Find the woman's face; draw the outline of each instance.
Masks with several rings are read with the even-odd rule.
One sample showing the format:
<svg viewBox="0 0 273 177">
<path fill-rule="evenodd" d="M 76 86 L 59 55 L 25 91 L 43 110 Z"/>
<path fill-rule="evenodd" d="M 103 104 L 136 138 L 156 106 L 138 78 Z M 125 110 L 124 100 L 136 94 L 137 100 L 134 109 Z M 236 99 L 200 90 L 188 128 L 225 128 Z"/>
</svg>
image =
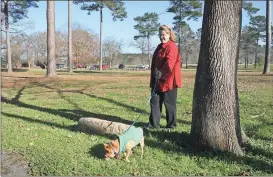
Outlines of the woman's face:
<svg viewBox="0 0 273 177">
<path fill-rule="evenodd" d="M 161 43 L 167 43 L 169 41 L 170 37 L 171 36 L 167 33 L 165 32 L 167 31 L 162 30 L 159 32 L 159 36 Z"/>
</svg>

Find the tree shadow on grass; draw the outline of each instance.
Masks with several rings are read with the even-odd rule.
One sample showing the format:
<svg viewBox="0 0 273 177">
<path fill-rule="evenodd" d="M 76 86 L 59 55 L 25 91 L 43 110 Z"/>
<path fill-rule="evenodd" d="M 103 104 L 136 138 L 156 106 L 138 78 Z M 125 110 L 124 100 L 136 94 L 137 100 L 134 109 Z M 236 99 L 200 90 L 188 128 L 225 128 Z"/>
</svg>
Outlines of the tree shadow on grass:
<svg viewBox="0 0 273 177">
<path fill-rule="evenodd" d="M 79 126 L 78 125 L 74 125 L 68 126 L 58 124 L 58 123 L 46 121 L 36 119 L 23 116 L 16 115 L 3 112 L 2 111 L 2 115 L 13 118 L 22 120 L 33 123 L 40 123 L 38 124 L 49 126 L 53 128 L 63 129 L 78 132 L 83 132 L 79 130 Z M 101 144 L 96 144 L 96 145 L 91 147 L 89 153 L 92 157 L 93 156 L 103 160 L 105 152 L 104 149 L 103 144 L 99 143 Z M 103 134 L 105 135 L 98 134 L 94 134 L 102 137 L 106 137 L 110 140 L 115 138 L 116 136 L 117 135 L 113 135 Z M 95 133 L 89 133 L 90 135 Z"/>
<path fill-rule="evenodd" d="M 175 151 L 183 154 L 187 154 L 191 156 L 196 156 L 215 159 L 216 156 L 220 160 L 230 163 L 236 162 L 236 163 L 249 165 L 253 169 L 262 171 L 268 174 L 273 174 L 273 167 L 271 163 L 266 161 L 262 159 L 258 159 L 252 156 L 247 155 L 242 157 L 239 157 L 227 152 L 203 151 L 196 151 L 194 147 L 191 142 L 191 138 L 188 133 L 173 131 L 175 132 L 158 131 L 149 133 L 153 136 L 156 137 L 157 141 L 146 139 L 145 144 L 153 148 L 157 148 L 162 149 L 167 153 L 170 151 Z M 121 118 L 116 116 L 111 116 L 102 114 L 98 114 L 82 110 L 77 110 L 63 109 L 57 110 L 49 108 L 45 108 L 34 105 L 24 103 L 19 100 L 21 94 L 24 89 L 23 87 L 18 93 L 16 97 L 12 99 L 8 99 L 2 96 L 1 97 L 2 102 L 26 108 L 44 112 L 57 115 L 71 120 L 78 121 L 79 118 L 84 117 L 94 117 L 106 120 L 131 124 L 132 122 Z M 55 128 L 67 129 L 73 131 L 77 131 L 76 126 L 66 126 L 56 123 L 48 121 L 39 120 L 32 118 L 25 117 L 3 112 L 2 113 L 3 115 L 23 120 L 42 124 L 54 127 Z M 104 153 L 103 146 L 102 144 L 98 144 L 90 149 L 90 153 L 96 157 L 101 158 Z M 261 149 L 252 148 L 252 153 L 263 156 L 266 158 L 269 156 L 273 157 L 271 152 L 267 152 Z M 137 122 L 136 127 L 144 124 Z M 120 105 L 128 108 L 133 108 L 131 107 L 127 107 L 129 105 Z M 146 131 L 145 136 L 150 136 Z M 117 104 L 119 102 L 113 102 Z M 109 139 L 113 139 L 110 136 Z"/>
<path fill-rule="evenodd" d="M 255 147 L 250 145 L 251 144 L 247 144 L 245 148 L 246 152 L 250 153 L 255 156 L 257 155 L 258 156 L 263 156 L 268 158 L 272 160 L 273 162 L 273 148 L 272 148 L 267 151 L 264 149 L 262 149 L 256 146 Z"/>
<path fill-rule="evenodd" d="M 167 152 L 172 151 L 177 152 L 182 154 L 186 154 L 190 156 L 195 156 L 207 158 L 217 159 L 231 164 L 235 162 L 241 164 L 247 165 L 254 169 L 258 171 L 262 171 L 268 174 L 273 174 L 273 166 L 272 161 L 273 153 L 256 147 L 252 147 L 251 145 L 247 145 L 245 149 L 246 149 L 246 156 L 237 156 L 233 153 L 227 152 L 214 151 L 206 149 L 200 149 L 195 146 L 190 135 L 185 132 L 179 132 L 175 131 L 171 132 L 167 132 L 166 130 L 161 131 L 145 132 L 146 136 L 152 136 L 156 138 L 156 141 L 146 139 L 145 144 L 151 147 L 156 148 L 162 149 Z M 270 161 L 264 160 L 266 157 Z M 263 156 L 263 158 L 257 157 L 258 156 Z M 236 174 L 229 174 L 232 175 L 238 175 Z"/>
<path fill-rule="evenodd" d="M 57 128 L 62 129 L 69 130 L 73 131 L 77 129 L 76 126 L 69 126 L 61 125 L 57 123 L 48 121 L 45 121 L 33 118 L 22 116 L 17 115 L 8 113 L 2 112 L 2 115 L 12 118 L 19 119 L 29 122 L 34 123 L 38 123 L 43 125 L 50 126 L 53 128 Z"/>
<path fill-rule="evenodd" d="M 133 121 L 126 120 L 121 118 L 121 117 L 109 115 L 94 113 L 82 110 L 74 109 L 75 110 L 65 109 L 60 109 L 56 110 L 51 108 L 47 108 L 41 107 L 34 105 L 27 104 L 22 102 L 18 100 L 10 100 L 2 96 L 1 97 L 1 101 L 4 103 L 15 105 L 24 108 L 31 109 L 43 112 L 49 113 L 54 115 L 58 115 L 65 118 L 70 120 L 77 121 L 82 117 L 91 117 L 98 118 L 104 120 L 119 122 L 127 124 L 131 124 L 132 122 Z"/>
<path fill-rule="evenodd" d="M 25 103 L 19 100 L 25 87 L 23 87 L 20 89 L 15 97 L 11 99 L 8 99 L 1 95 L 1 99 L 3 103 L 10 104 L 20 107 L 39 111 L 44 112 L 62 117 L 70 120 L 77 121 L 81 118 L 83 117 L 96 118 L 103 120 L 111 121 L 115 122 L 122 123 L 129 125 L 135 123 L 136 126 L 142 126 L 145 124 L 142 122 L 136 122 L 129 120 L 121 118 L 121 117 L 103 114 L 94 113 L 81 109 L 78 104 L 75 103 L 69 99 L 66 99 L 62 94 L 62 90 L 55 89 L 45 85 L 41 84 L 38 85 L 49 89 L 53 89 L 53 90 L 58 92 L 61 98 L 65 99 L 67 101 L 75 107 L 78 109 L 72 109 L 74 110 L 68 109 L 56 109 L 41 107 L 38 106 Z M 57 128 L 68 129 L 72 131 L 73 131 L 80 129 L 76 126 L 69 127 L 61 125 L 58 124 L 53 122 L 40 120 L 33 118 L 26 117 L 8 113 L 3 113 L 3 115 L 20 119 L 31 122 L 34 122 L 46 125 L 52 126 Z M 120 103 L 110 99 L 105 99 L 106 100 L 115 104 L 117 104 L 124 107 L 128 109 L 136 109 L 135 107 L 129 106 L 125 104 Z M 80 90 L 81 91 L 71 91 L 78 93 L 86 95 L 92 97 L 91 95 L 88 95 L 84 93 Z M 98 98 L 100 99 L 104 99 L 105 98 Z"/>
<path fill-rule="evenodd" d="M 171 132 L 166 131 L 169 129 L 163 129 L 152 131 L 148 131 L 144 129 L 144 135 L 147 137 L 151 137 L 149 136 L 156 138 L 157 140 L 156 142 L 154 141 L 145 140 L 145 144 L 146 144 L 151 147 L 164 147 L 163 150 L 167 151 L 167 152 L 171 150 L 172 151 L 184 153 L 191 153 L 195 152 L 195 148 L 192 147 L 191 138 L 189 134 L 185 132 L 179 132 L 175 131 Z"/>
<path fill-rule="evenodd" d="M 191 125 L 191 121 L 184 120 L 178 119 L 177 118 L 177 122 L 180 123 L 181 123 L 185 125 Z"/>
<path fill-rule="evenodd" d="M 261 159 L 257 159 L 252 156 L 244 156 L 240 157 L 228 152 L 206 151 L 208 150 L 197 151 L 191 142 L 191 138 L 189 134 L 184 132 L 168 132 L 164 131 L 160 131 L 150 132 L 145 131 L 145 137 L 152 136 L 156 138 L 156 140 L 151 140 L 148 138 L 145 139 L 145 144 L 153 148 L 161 149 L 168 153 L 172 151 L 191 156 L 195 156 L 215 159 L 216 156 L 218 160 L 224 161 L 228 163 L 232 163 L 235 162 L 239 164 L 249 165 L 253 169 L 264 172 L 268 174 L 273 174 L 273 167 L 271 163 Z M 43 124 L 55 128 L 66 129 L 72 131 L 78 131 L 77 125 L 68 126 L 62 125 L 52 122 L 47 121 L 39 120 L 32 118 L 25 117 L 2 112 L 2 115 L 24 120 L 27 121 Z M 104 157 L 105 152 L 102 144 L 101 143 L 91 147 L 89 152 L 91 156 L 97 157 L 97 158 L 101 159 L 105 158 Z M 252 154 L 255 155 L 263 156 L 266 158 L 272 157 L 273 154 L 262 149 L 250 147 L 249 145 L 247 148 L 247 152 L 252 151 Z M 98 136 L 106 137 L 110 140 L 115 138 L 117 135 L 108 135 L 100 135 Z M 229 175 L 235 175 L 234 173 Z"/>
<path fill-rule="evenodd" d="M 273 121 L 268 119 L 269 120 L 261 118 L 259 120 L 259 124 L 248 124 L 244 126 L 245 132 L 248 136 L 254 139 L 259 139 L 265 141 L 273 141 L 273 137 L 272 132 L 270 137 L 270 135 L 268 136 L 261 134 L 261 129 L 265 129 L 269 131 L 270 133 L 270 130 L 273 130 L 272 128 L 273 126 Z"/>
<path fill-rule="evenodd" d="M 138 113 L 147 113 L 147 111 L 140 109 L 136 107 L 119 102 L 113 99 L 97 96 L 93 94 L 84 93 L 84 90 L 86 89 L 76 90 L 72 90 L 74 91 L 68 90 L 62 90 L 50 87 L 42 83 L 36 82 L 32 83 L 42 87 L 56 91 L 61 97 L 62 98 L 66 100 L 75 106 L 75 103 L 74 103 L 67 99 L 63 96 L 61 95 L 64 93 L 69 93 L 69 92 L 81 94 L 89 97 L 92 98 L 100 100 L 103 100 L 116 105 Z"/>
</svg>

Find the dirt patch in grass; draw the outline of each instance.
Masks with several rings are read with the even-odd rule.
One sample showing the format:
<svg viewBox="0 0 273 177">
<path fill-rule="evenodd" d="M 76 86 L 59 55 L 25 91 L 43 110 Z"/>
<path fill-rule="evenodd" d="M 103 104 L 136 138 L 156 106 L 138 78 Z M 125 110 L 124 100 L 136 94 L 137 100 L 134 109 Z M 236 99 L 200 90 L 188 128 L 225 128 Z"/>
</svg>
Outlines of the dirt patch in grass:
<svg viewBox="0 0 273 177">
<path fill-rule="evenodd" d="M 28 163 L 24 158 L 23 156 L 18 153 L 12 152 L 1 152 L 1 177 L 2 175 L 9 176 L 27 176 L 29 170 Z"/>
</svg>

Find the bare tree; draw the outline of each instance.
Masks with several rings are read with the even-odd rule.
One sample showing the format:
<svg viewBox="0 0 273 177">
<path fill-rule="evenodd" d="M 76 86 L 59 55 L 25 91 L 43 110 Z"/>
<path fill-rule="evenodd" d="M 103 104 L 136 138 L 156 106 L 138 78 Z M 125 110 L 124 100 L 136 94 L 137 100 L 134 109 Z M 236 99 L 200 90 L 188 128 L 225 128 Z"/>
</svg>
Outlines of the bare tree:
<svg viewBox="0 0 273 177">
<path fill-rule="evenodd" d="M 113 21 L 115 21 L 119 18 L 122 22 L 124 18 L 127 18 L 127 12 L 125 11 L 124 2 L 120 1 L 122 0 L 108 1 L 102 0 L 98 1 L 80 0 L 74 0 L 73 2 L 76 4 L 82 4 L 81 9 L 83 10 L 87 10 L 89 15 L 90 15 L 92 11 L 100 11 L 100 71 L 102 71 L 102 32 L 103 14 L 103 8 L 108 8 L 111 13 L 113 17 Z"/>
<path fill-rule="evenodd" d="M 145 53 L 146 53 L 148 52 L 147 47 L 148 47 L 148 43 L 146 39 L 144 38 L 138 38 L 138 39 L 133 42 L 135 43 L 130 44 L 130 46 L 134 46 L 135 47 L 141 51 L 141 60 L 142 64 L 145 64 L 146 62 L 144 62 Z M 150 62 L 149 60 L 147 61 L 149 63 Z"/>
<path fill-rule="evenodd" d="M 9 28 L 9 3 L 11 3 L 7 0 L 4 0 L 4 9 L 5 19 L 5 23 L 6 39 L 7 55 L 8 69 L 8 73 L 11 73 L 12 71 L 11 53 L 10 43 Z"/>
<path fill-rule="evenodd" d="M 2 0 L 4 1 L 0 1 L 1 3 L 1 7 L 3 6 L 3 8 L 1 8 L 1 13 L 4 15 L 4 18 L 1 18 L 1 24 L 3 19 L 5 22 L 6 41 L 7 51 L 8 71 L 9 73 L 12 72 L 11 54 L 10 43 L 10 31 L 9 26 L 10 22 L 9 21 L 9 17 L 11 17 L 13 23 L 15 23 L 19 21 L 24 18 L 27 18 L 27 9 L 31 7 L 38 7 L 35 1 L 38 1 L 36 0 L 24 0 L 16 1 L 6 0 Z"/>
<path fill-rule="evenodd" d="M 181 34 L 179 35 L 180 37 L 180 43 L 182 43 L 182 45 L 183 51 L 180 50 L 181 53 L 182 51 L 182 56 L 183 62 L 184 60 L 186 64 L 186 68 L 188 68 L 188 64 L 189 60 L 191 54 L 193 54 L 193 48 L 195 44 L 195 35 L 193 31 L 191 29 L 189 25 L 185 23 L 185 24 L 180 26 L 180 30 L 179 30 Z"/>
<path fill-rule="evenodd" d="M 67 62 L 67 53 L 68 49 L 67 42 L 68 44 L 67 40 L 68 42 L 67 34 L 63 32 L 58 30 L 58 31 L 55 32 L 55 54 L 56 52 L 55 59 L 56 63 L 63 63 Z"/>
<path fill-rule="evenodd" d="M 98 61 L 99 53 L 99 39 L 97 35 L 93 34 L 92 33 L 92 32 L 85 29 L 82 26 L 75 24 L 72 31 L 72 35 L 73 57 L 72 61 L 75 65 L 80 64 L 87 64 Z"/>
<path fill-rule="evenodd" d="M 68 0 L 68 69 L 71 74 L 72 70 L 72 56 L 73 58 L 72 51 L 72 1 Z"/>
<path fill-rule="evenodd" d="M 12 67 L 19 68 L 21 67 L 22 61 L 21 63 L 21 58 L 23 58 L 24 54 L 28 54 L 29 50 L 27 47 L 27 46 L 29 42 L 26 38 L 27 35 L 17 34 L 10 35 L 12 36 L 10 37 L 14 39 L 12 41 L 11 39 L 10 47 L 11 45 L 11 49 L 13 52 L 11 53 L 12 63 Z M 30 56 L 24 55 L 27 56 L 26 59 Z"/>
<path fill-rule="evenodd" d="M 269 0 L 267 0 L 266 9 L 266 43 L 265 58 L 265 62 L 264 67 L 263 74 L 268 74 L 270 71 L 270 57 L 271 51 L 270 53 L 271 47 L 272 38 L 271 33 L 271 15 L 272 17 L 271 8 L 271 1 Z"/>
<path fill-rule="evenodd" d="M 203 20 L 202 28 L 201 45 L 195 83 L 193 100 L 192 117 L 191 135 L 199 147 L 227 151 L 240 155 L 244 154 L 243 153 L 240 146 L 242 140 L 239 112 L 239 107 L 237 85 L 236 79 L 237 77 L 237 63 L 239 50 L 240 30 L 242 7 L 242 1 L 217 1 L 205 0 Z"/>
<path fill-rule="evenodd" d="M 46 60 L 47 51 L 47 36 L 46 32 L 38 32 L 33 34 L 32 35 L 32 47 L 34 51 L 34 53 L 36 64 L 40 64 L 44 66 L 48 65 L 47 64 L 47 58 Z"/>
<path fill-rule="evenodd" d="M 240 54 L 241 52 L 244 56 L 245 66 L 245 68 L 248 68 L 249 59 L 249 55 L 252 54 L 257 54 L 255 53 L 256 47 L 256 32 L 252 30 L 253 29 L 249 26 L 244 26 L 242 30 L 241 36 L 240 47 Z M 255 62 L 255 67 L 256 69 L 256 65 L 257 61 L 253 61 Z"/>
<path fill-rule="evenodd" d="M 47 1 L 47 72 L 46 76 L 49 77 L 54 77 L 57 75 L 56 70 L 56 61 L 55 57 L 56 53 L 55 50 L 55 1 Z"/>
<path fill-rule="evenodd" d="M 107 63 L 109 63 L 111 69 L 113 63 L 118 59 L 118 57 L 121 53 L 122 43 L 123 43 L 122 41 L 118 41 L 118 40 L 114 38 L 116 37 L 108 37 L 104 42 L 104 48 L 103 46 L 105 61 L 106 59 Z"/>
<path fill-rule="evenodd" d="M 256 44 L 255 55 L 254 62 L 257 63 L 258 52 L 259 40 L 261 39 L 263 40 L 265 38 L 266 28 L 265 29 L 266 23 L 266 17 L 264 16 L 259 15 L 257 16 L 251 16 L 250 18 L 250 22 L 252 37 L 256 39 Z M 256 63 L 255 66 L 256 68 Z"/>
</svg>

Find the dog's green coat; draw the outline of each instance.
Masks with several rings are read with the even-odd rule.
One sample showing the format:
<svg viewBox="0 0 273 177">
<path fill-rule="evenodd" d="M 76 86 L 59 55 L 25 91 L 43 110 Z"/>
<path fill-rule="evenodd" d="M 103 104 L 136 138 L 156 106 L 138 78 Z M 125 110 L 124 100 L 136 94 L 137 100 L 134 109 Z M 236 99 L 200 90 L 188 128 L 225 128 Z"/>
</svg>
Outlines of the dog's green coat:
<svg viewBox="0 0 273 177">
<path fill-rule="evenodd" d="M 143 132 L 142 128 L 137 128 L 133 126 L 131 126 L 125 133 L 118 136 L 119 140 L 120 147 L 119 152 L 125 152 L 126 150 L 126 144 L 129 142 L 127 141 L 134 140 L 135 142 L 135 146 L 140 143 L 141 139 L 143 136 Z"/>
</svg>

